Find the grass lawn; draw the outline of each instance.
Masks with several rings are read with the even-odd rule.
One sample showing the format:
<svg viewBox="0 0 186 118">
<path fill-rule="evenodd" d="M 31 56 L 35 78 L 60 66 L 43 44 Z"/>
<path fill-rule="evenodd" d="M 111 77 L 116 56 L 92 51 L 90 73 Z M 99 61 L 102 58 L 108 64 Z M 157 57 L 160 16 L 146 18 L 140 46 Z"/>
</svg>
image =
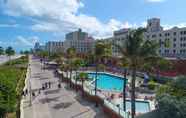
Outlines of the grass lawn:
<svg viewBox="0 0 186 118">
<path fill-rule="evenodd" d="M 19 113 L 19 109 L 21 97 L 21 94 L 24 87 L 24 80 L 25 78 L 28 61 L 28 57 L 21 57 L 21 58 L 13 60 L 4 64 L 0 66 L 0 117 L 5 117 L 12 118 L 16 117 L 16 112 Z"/>
</svg>

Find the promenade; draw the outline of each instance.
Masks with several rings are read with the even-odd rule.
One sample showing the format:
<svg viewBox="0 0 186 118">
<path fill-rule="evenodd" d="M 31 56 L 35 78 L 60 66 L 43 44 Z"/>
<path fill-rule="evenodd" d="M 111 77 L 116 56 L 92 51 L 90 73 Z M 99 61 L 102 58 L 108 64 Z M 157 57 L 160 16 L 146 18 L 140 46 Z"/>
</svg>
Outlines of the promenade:
<svg viewBox="0 0 186 118">
<path fill-rule="evenodd" d="M 32 104 L 33 105 L 29 106 L 30 98 L 30 96 L 28 95 L 22 99 L 21 110 L 21 118 L 106 118 L 106 117 L 102 111 L 101 108 L 96 108 L 94 103 L 90 103 L 82 98 L 80 93 L 77 93 L 69 88 L 69 85 L 64 84 L 66 83 L 61 83 L 61 88 L 59 89 L 57 85 L 59 84 L 59 78 L 54 74 L 54 70 L 50 69 L 46 70 L 42 70 L 40 61 L 37 59 L 33 59 L 31 56 L 30 61 L 30 66 L 31 74 L 28 73 L 28 75 L 26 81 L 25 89 L 29 89 L 31 84 L 31 90 L 35 93 L 35 97 L 31 97 Z M 43 86 L 41 85 L 47 82 L 50 82 L 52 87 L 45 90 L 40 91 L 40 95 L 39 93 L 39 89 Z"/>
<path fill-rule="evenodd" d="M 0 55 L 0 64 L 2 64 L 8 61 L 9 61 L 9 57 L 5 55 Z M 11 60 L 16 59 L 21 57 L 23 55 L 13 55 L 15 56 L 11 56 Z"/>
</svg>

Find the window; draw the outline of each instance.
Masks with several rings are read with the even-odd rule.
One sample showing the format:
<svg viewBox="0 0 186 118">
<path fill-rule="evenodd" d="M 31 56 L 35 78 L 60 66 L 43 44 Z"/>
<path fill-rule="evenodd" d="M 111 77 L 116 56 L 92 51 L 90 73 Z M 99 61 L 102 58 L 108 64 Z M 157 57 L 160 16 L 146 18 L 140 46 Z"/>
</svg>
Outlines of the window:
<svg viewBox="0 0 186 118">
<path fill-rule="evenodd" d="M 174 41 L 176 41 L 176 38 L 174 38 Z"/>
<path fill-rule="evenodd" d="M 152 34 L 152 38 L 156 38 L 156 37 L 155 33 L 153 36 Z"/>
<path fill-rule="evenodd" d="M 165 33 L 165 36 L 170 36 L 170 33 Z"/>
<path fill-rule="evenodd" d="M 174 55 L 176 52 L 176 50 L 173 50 Z"/>
<path fill-rule="evenodd" d="M 174 36 L 178 33 L 174 32 L 174 34 L 173 32 Z"/>
<path fill-rule="evenodd" d="M 176 47 L 176 44 L 174 44 L 173 47 Z"/>
<path fill-rule="evenodd" d="M 162 35 L 163 34 L 159 34 L 160 38 Z"/>
<path fill-rule="evenodd" d="M 182 36 L 183 32 L 183 31 L 181 31 L 180 33 Z"/>
<path fill-rule="evenodd" d="M 186 31 L 184 31 L 184 34 L 186 34 Z"/>
<path fill-rule="evenodd" d="M 169 50 L 165 50 L 165 53 L 169 53 Z"/>
<path fill-rule="evenodd" d="M 182 44 L 180 44 L 180 47 L 182 47 Z"/>
<path fill-rule="evenodd" d="M 181 37 L 180 40 L 181 41 L 184 39 Z"/>
<path fill-rule="evenodd" d="M 161 50 L 159 50 L 159 53 L 161 53 Z"/>
<path fill-rule="evenodd" d="M 186 37 L 184 37 L 184 41 L 186 41 Z"/>
</svg>

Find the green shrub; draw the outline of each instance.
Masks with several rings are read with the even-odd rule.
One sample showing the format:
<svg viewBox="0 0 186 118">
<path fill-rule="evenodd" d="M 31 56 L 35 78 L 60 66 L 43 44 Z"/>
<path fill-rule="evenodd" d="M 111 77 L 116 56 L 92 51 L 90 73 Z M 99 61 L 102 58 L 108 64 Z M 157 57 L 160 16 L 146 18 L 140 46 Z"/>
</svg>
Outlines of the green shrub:
<svg viewBox="0 0 186 118">
<path fill-rule="evenodd" d="M 155 90 L 155 89 L 157 85 L 155 81 L 152 80 L 148 82 L 148 88 L 151 90 Z"/>
</svg>

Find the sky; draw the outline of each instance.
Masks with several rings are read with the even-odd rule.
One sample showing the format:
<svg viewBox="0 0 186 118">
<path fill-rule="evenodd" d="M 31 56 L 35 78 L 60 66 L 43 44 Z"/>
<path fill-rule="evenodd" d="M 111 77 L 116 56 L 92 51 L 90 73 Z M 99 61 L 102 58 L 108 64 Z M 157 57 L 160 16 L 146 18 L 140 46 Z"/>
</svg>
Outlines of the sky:
<svg viewBox="0 0 186 118">
<path fill-rule="evenodd" d="M 100 38 L 109 37 L 113 35 L 113 31 L 123 28 L 130 28 L 145 27 L 147 19 L 151 18 L 156 17 L 161 19 L 161 24 L 166 30 L 175 26 L 180 27 L 186 27 L 186 13 L 185 15 L 186 7 L 186 0 L 0 0 L 0 46 L 6 47 L 11 46 L 17 51 L 29 49 L 34 46 L 35 42 L 39 42 L 43 44 L 48 41 L 64 41 L 66 33 L 77 30 L 78 28 L 82 28 L 82 30 L 88 32 L 92 36 L 96 38 Z"/>
</svg>

